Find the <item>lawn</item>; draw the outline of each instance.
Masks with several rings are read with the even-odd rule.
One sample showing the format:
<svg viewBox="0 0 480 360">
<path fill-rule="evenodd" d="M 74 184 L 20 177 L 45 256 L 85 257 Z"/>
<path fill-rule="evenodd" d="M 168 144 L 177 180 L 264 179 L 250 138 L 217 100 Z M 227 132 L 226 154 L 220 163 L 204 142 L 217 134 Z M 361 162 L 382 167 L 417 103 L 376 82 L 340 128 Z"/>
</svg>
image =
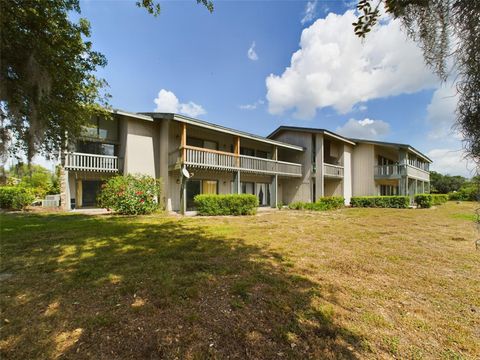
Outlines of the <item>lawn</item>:
<svg viewBox="0 0 480 360">
<path fill-rule="evenodd" d="M 420 358 L 470 359 L 480 358 L 480 251 L 475 250 L 476 231 L 471 218 L 475 203 L 448 203 L 437 208 L 421 210 L 373 209 L 345 209 L 328 212 L 279 211 L 246 217 L 184 218 L 162 215 L 133 217 L 62 214 L 1 214 L 0 315 L 0 355 L 2 359 L 47 359 L 58 358 L 81 359 L 229 359 Z"/>
</svg>

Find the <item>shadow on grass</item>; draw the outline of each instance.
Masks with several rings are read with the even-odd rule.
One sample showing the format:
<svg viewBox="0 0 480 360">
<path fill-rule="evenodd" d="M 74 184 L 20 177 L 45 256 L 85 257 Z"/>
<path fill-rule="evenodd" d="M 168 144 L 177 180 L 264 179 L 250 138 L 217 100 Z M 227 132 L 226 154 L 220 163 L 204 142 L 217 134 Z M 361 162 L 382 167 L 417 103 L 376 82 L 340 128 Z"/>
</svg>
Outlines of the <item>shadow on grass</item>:
<svg viewBox="0 0 480 360">
<path fill-rule="evenodd" d="M 295 274 L 280 254 L 247 244 L 242 240 L 231 236 L 228 225 L 216 226 L 206 219 L 179 219 L 161 216 L 136 218 L 75 215 L 16 215 L 1 216 L 2 253 L 0 273 L 10 275 L 1 282 L 1 317 L 8 320 L 1 325 L 1 358 L 52 358 L 62 355 L 68 358 L 182 358 L 264 358 L 356 358 L 360 351 L 361 338 L 336 323 L 332 308 L 325 304 L 333 299 L 331 287 L 327 298 L 320 285 Z"/>
</svg>

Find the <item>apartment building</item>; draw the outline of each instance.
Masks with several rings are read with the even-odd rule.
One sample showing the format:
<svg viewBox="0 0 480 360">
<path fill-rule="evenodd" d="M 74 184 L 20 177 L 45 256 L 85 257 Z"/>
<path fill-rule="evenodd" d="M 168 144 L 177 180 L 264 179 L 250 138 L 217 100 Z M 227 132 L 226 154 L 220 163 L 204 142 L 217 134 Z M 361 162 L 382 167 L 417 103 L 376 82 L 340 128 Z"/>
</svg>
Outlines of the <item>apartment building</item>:
<svg viewBox="0 0 480 360">
<path fill-rule="evenodd" d="M 258 196 L 260 206 L 275 207 L 279 204 L 288 204 L 294 201 L 314 201 L 323 196 L 344 196 L 348 204 L 352 195 L 370 195 L 412 194 L 429 191 L 429 177 L 428 166 L 431 160 L 408 145 L 349 139 L 327 130 L 281 126 L 267 137 L 260 136 L 217 125 L 177 114 L 157 113 L 132 113 L 116 110 L 111 119 L 94 118 L 78 141 L 69 145 L 68 151 L 62 156 L 62 207 L 68 209 L 96 206 L 96 197 L 103 181 L 116 174 L 144 174 L 163 179 L 166 206 L 168 210 L 183 212 L 194 209 L 193 198 L 198 194 L 210 194 L 248 193 Z"/>
</svg>

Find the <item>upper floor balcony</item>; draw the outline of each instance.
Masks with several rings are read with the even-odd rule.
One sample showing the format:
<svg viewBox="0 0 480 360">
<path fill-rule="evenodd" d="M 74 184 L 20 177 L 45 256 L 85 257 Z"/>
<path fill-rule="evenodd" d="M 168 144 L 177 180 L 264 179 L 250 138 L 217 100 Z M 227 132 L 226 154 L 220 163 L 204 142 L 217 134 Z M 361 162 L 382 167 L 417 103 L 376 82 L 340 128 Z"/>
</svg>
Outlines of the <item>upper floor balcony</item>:
<svg viewBox="0 0 480 360">
<path fill-rule="evenodd" d="M 335 178 L 336 178 L 340 179 L 344 177 L 344 168 L 343 166 L 324 163 L 323 166 L 323 173 L 324 177 Z"/>
<path fill-rule="evenodd" d="M 430 175 L 429 171 L 413 166 L 409 164 L 390 164 L 388 165 L 376 165 L 374 169 L 374 175 L 375 179 L 398 179 L 405 176 L 415 178 L 419 180 L 426 181 L 430 181 Z"/>
<path fill-rule="evenodd" d="M 171 152 L 169 155 L 169 167 L 178 169 L 184 164 L 191 167 L 215 170 L 227 170 L 270 175 L 276 175 L 298 177 L 302 177 L 302 166 L 301 164 L 250 156 L 215 150 L 185 145 L 179 149 Z"/>
<path fill-rule="evenodd" d="M 73 152 L 69 152 L 65 154 L 65 159 L 64 168 L 67 170 L 85 171 L 104 172 L 119 172 L 119 159 L 117 156 L 101 155 L 85 153 Z"/>
</svg>

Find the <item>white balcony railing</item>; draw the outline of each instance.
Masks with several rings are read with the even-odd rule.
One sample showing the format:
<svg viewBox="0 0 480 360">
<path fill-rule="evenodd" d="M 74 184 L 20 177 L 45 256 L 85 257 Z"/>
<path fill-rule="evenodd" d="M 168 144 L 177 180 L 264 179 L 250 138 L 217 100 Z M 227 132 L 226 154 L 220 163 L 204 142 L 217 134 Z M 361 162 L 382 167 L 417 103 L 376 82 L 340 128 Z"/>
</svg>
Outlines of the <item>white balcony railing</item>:
<svg viewBox="0 0 480 360">
<path fill-rule="evenodd" d="M 344 170 L 343 166 L 336 165 L 324 163 L 324 176 L 329 177 L 343 178 L 344 176 Z"/>
<path fill-rule="evenodd" d="M 188 146 L 178 152 L 171 152 L 169 155 L 169 165 L 174 166 L 179 164 L 181 154 L 184 149 L 185 153 L 185 164 L 191 166 L 209 169 L 230 170 L 238 170 L 246 172 L 266 174 L 275 174 L 289 176 L 302 176 L 302 165 L 300 164 L 242 155 L 237 156 L 232 153 L 225 152 L 201 148 Z"/>
<path fill-rule="evenodd" d="M 118 172 L 118 156 L 112 156 L 102 155 L 83 153 L 71 152 L 65 154 L 65 169 L 70 170 L 82 170 L 86 171 L 107 172 Z"/>
<path fill-rule="evenodd" d="M 396 164 L 392 164 L 390 165 L 376 165 L 374 169 L 374 173 L 376 177 L 391 177 L 393 178 L 400 177 L 406 174 L 404 165 Z"/>
</svg>

